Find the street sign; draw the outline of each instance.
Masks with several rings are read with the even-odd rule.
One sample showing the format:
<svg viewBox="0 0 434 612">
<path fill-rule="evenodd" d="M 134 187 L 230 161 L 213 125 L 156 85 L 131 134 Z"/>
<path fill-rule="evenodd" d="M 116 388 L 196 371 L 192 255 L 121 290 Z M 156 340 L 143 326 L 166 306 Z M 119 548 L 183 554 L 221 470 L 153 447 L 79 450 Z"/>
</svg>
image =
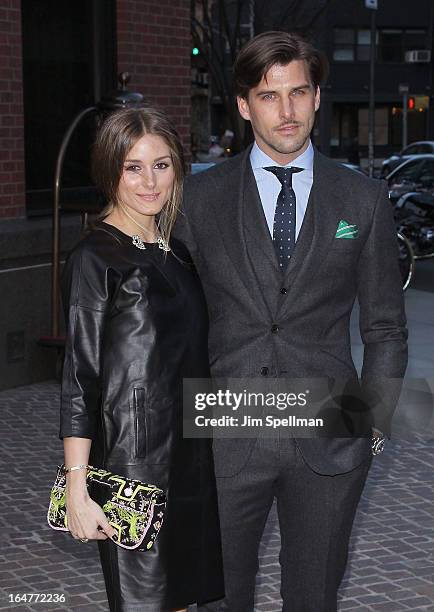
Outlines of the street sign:
<svg viewBox="0 0 434 612">
<path fill-rule="evenodd" d="M 409 85 L 406 83 L 400 83 L 398 87 L 398 91 L 401 95 L 409 92 Z"/>
<path fill-rule="evenodd" d="M 378 8 L 378 0 L 365 0 L 365 7 L 369 9 L 372 9 L 377 10 Z"/>
</svg>

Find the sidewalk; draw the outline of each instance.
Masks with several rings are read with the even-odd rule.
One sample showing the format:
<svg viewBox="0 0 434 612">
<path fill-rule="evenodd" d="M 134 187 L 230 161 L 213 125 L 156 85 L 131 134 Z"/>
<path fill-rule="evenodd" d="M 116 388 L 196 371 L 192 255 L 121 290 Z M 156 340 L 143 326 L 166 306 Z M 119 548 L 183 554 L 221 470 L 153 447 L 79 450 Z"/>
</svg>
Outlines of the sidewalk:
<svg viewBox="0 0 434 612">
<path fill-rule="evenodd" d="M 58 437 L 58 384 L 50 382 L 0 392 L 0 430 L 1 440 L 0 473 L 0 520 L 2 552 L 0 559 L 0 610 L 70 611 L 109 612 L 95 543 L 78 544 L 69 535 L 54 532 L 47 526 L 46 517 L 49 489 L 62 456 L 62 447 Z M 386 452 L 374 460 L 355 522 L 347 571 L 341 588 L 339 611 L 434 611 L 434 431 L 408 439 L 396 438 L 388 443 Z M 410 376 L 433 377 L 434 367 L 434 294 L 410 290 L 406 296 L 410 331 Z M 279 594 L 279 533 L 274 508 L 268 522 L 261 547 L 256 612 L 277 612 L 282 609 Z M 60 604 L 44 603 L 30 605 L 9 603 L 9 596 L 19 593 L 64 593 L 66 601 Z M 361 357 L 354 320 L 354 349 L 356 361 Z"/>
</svg>

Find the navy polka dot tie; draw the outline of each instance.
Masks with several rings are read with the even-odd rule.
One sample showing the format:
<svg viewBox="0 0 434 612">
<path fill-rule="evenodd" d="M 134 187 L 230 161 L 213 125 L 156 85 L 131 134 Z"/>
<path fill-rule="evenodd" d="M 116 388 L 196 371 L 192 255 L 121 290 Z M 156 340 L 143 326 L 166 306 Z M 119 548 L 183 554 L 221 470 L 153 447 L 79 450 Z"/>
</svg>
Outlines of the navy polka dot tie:
<svg viewBox="0 0 434 612">
<path fill-rule="evenodd" d="M 263 168 L 274 174 L 280 182 L 282 187 L 277 199 L 274 217 L 273 234 L 273 241 L 280 269 L 284 271 L 294 250 L 296 234 L 296 198 L 295 193 L 292 187 L 292 174 L 302 171 L 302 168 L 273 166 Z"/>
</svg>

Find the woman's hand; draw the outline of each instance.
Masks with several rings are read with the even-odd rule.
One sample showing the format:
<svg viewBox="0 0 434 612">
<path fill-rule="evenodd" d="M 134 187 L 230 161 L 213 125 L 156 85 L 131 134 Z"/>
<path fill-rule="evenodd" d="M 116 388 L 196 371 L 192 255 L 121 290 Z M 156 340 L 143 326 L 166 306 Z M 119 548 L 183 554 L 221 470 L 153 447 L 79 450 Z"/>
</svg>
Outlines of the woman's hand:
<svg viewBox="0 0 434 612">
<path fill-rule="evenodd" d="M 67 516 L 67 526 L 74 539 L 87 539 L 104 540 L 108 537 L 112 537 L 116 532 L 110 525 L 101 507 L 91 499 L 86 490 L 68 490 L 67 486 L 66 498 Z"/>
<path fill-rule="evenodd" d="M 86 469 L 77 469 L 66 474 L 66 506 L 67 510 L 66 523 L 70 532 L 75 539 L 91 539 L 104 540 L 112 537 L 116 532 L 110 525 L 101 507 L 89 497 L 86 482 Z M 91 444 L 91 440 L 87 438 L 71 437 L 64 437 L 65 466 L 87 466 Z"/>
</svg>

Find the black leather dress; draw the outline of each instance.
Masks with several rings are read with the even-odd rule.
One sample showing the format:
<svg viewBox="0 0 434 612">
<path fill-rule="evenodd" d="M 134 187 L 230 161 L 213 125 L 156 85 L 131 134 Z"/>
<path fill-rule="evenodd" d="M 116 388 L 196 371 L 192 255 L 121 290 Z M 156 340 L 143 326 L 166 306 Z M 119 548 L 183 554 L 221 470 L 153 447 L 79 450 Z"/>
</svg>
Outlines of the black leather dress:
<svg viewBox="0 0 434 612">
<path fill-rule="evenodd" d="M 67 335 L 62 386 L 60 437 L 72 436 L 92 438 L 90 464 L 157 485 L 167 492 L 168 500 L 165 521 L 153 548 L 146 552 L 129 551 L 118 547 L 108 539 L 98 543 L 111 612 L 159 612 L 220 598 L 223 594 L 220 540 L 213 464 L 210 440 L 186 439 L 182 438 L 182 381 L 184 377 L 208 377 L 207 330 L 207 310 L 201 287 L 184 246 L 174 240 L 167 258 L 157 244 L 147 244 L 143 251 L 132 244 L 132 239 L 111 225 L 100 222 L 72 251 L 65 265 L 62 281 L 62 291 L 67 323 Z"/>
</svg>

